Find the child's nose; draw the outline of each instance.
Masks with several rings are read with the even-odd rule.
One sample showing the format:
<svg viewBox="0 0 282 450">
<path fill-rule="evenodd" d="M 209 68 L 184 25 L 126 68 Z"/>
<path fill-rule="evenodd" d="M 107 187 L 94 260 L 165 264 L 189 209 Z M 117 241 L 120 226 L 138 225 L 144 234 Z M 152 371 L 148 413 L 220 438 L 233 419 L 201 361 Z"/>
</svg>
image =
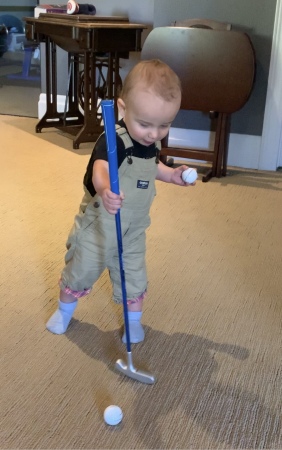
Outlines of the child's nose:
<svg viewBox="0 0 282 450">
<path fill-rule="evenodd" d="M 158 136 L 158 130 L 156 129 L 151 129 L 149 133 L 149 137 L 153 139 L 156 139 Z"/>
</svg>

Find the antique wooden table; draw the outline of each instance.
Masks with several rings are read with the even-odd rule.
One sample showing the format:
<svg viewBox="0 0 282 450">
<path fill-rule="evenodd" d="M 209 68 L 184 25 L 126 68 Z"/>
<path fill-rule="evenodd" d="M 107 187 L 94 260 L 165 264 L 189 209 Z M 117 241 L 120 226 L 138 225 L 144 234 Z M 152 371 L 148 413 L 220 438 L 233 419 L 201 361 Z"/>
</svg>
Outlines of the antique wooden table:
<svg viewBox="0 0 282 450">
<path fill-rule="evenodd" d="M 55 14 L 43 13 L 37 18 L 25 17 L 26 27 L 26 36 L 28 40 L 45 44 L 46 50 L 45 62 L 46 72 L 46 112 L 36 126 L 36 132 L 40 133 L 43 128 L 55 127 L 69 133 L 73 139 L 73 148 L 78 149 L 81 142 L 94 142 L 103 130 L 101 123 L 101 114 L 98 113 L 100 96 L 116 100 L 120 83 L 119 68 L 119 57 L 128 58 L 130 51 L 141 51 L 141 36 L 143 29 L 148 28 L 143 24 L 129 23 L 128 18 L 123 16 L 108 16 L 110 17 L 79 15 Z M 68 72 L 66 104 L 64 112 L 58 112 L 57 97 L 57 74 L 59 62 L 57 60 L 56 49 L 57 45 L 68 52 Z M 104 77 L 103 70 L 106 66 L 106 81 L 102 87 L 98 85 L 97 77 Z M 81 98 L 83 103 L 83 108 L 81 108 Z"/>
</svg>

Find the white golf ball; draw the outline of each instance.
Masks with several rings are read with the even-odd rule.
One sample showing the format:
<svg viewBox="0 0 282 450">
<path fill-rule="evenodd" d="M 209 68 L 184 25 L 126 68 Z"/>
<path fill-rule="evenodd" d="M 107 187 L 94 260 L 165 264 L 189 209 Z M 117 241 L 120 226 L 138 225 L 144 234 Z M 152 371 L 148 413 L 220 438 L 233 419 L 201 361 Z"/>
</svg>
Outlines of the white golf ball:
<svg viewBox="0 0 282 450">
<path fill-rule="evenodd" d="M 121 409 L 119 406 L 113 405 L 111 405 L 107 407 L 104 412 L 104 421 L 109 425 L 117 425 L 121 422 L 123 418 L 123 414 Z"/>
<path fill-rule="evenodd" d="M 183 181 L 190 184 L 194 183 L 197 179 L 198 178 L 197 171 L 193 168 L 189 168 L 182 172 L 182 177 Z"/>
</svg>

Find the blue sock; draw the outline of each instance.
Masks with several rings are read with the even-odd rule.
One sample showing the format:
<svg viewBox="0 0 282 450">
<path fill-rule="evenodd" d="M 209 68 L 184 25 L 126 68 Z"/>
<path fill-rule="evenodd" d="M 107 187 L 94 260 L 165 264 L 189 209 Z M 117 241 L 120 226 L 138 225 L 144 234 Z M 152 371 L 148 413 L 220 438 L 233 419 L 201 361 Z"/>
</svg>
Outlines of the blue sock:
<svg viewBox="0 0 282 450">
<path fill-rule="evenodd" d="M 67 303 L 61 302 L 59 299 L 58 304 L 58 308 L 48 321 L 46 325 L 46 328 L 50 331 L 55 334 L 62 334 L 66 331 L 70 321 L 77 306 L 78 302 L 77 300 L 71 303 Z"/>
<path fill-rule="evenodd" d="M 138 343 L 143 341 L 145 336 L 144 330 L 142 325 L 141 322 L 142 315 L 142 311 L 132 312 L 134 311 L 128 311 L 129 326 L 130 338 L 131 343 Z M 126 344 L 126 334 L 124 329 L 124 333 L 122 337 L 122 342 Z"/>
</svg>

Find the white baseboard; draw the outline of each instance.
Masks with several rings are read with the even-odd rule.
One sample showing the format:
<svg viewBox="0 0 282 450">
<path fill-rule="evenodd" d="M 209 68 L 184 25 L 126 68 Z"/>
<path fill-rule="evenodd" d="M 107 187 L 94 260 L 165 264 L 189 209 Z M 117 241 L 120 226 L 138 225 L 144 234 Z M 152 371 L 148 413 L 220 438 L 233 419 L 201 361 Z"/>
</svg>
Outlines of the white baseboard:
<svg viewBox="0 0 282 450">
<path fill-rule="evenodd" d="M 228 165 L 231 166 L 252 169 L 268 170 L 268 167 L 259 167 L 261 143 L 261 136 L 246 135 L 242 135 L 231 133 L 229 138 Z M 193 148 L 212 149 L 215 136 L 214 132 L 195 130 L 190 130 L 174 128 L 172 127 L 170 131 L 169 146 L 174 147 L 189 147 Z M 40 120 L 46 112 L 46 94 L 40 94 L 38 105 L 38 116 Z M 63 112 L 65 107 L 65 95 L 57 95 L 57 102 L 58 112 Z M 183 161 L 183 158 L 174 158 L 176 162 L 179 160 Z"/>
<path fill-rule="evenodd" d="M 45 93 L 41 93 L 39 98 L 38 105 L 38 118 L 41 119 L 44 115 L 46 111 L 46 95 Z M 65 106 L 65 98 L 67 98 L 63 95 L 58 95 L 57 98 L 57 108 L 58 112 L 64 112 Z"/>
<path fill-rule="evenodd" d="M 231 133 L 229 138 L 228 157 L 228 165 L 231 166 L 252 169 L 258 169 L 259 165 L 259 156 L 261 144 L 261 136 L 242 135 Z M 213 148 L 215 136 L 214 132 L 195 130 L 178 129 L 172 127 L 170 131 L 169 146 L 174 147 L 183 148 L 187 147 L 194 148 L 200 148 L 204 150 L 208 150 Z M 175 161 L 180 160 L 184 158 L 178 159 L 174 157 Z"/>
<path fill-rule="evenodd" d="M 41 93 L 39 98 L 38 105 L 38 118 L 41 119 L 45 113 L 46 111 L 46 95 L 45 93 Z M 65 108 L 65 102 L 66 96 L 62 95 L 57 95 L 57 112 L 62 113 L 60 112 L 64 112 Z M 84 113 L 83 109 L 82 109 L 79 104 L 79 110 L 83 115 Z M 98 112 L 100 111 L 101 113 L 101 108 L 99 109 L 98 107 Z"/>
</svg>

